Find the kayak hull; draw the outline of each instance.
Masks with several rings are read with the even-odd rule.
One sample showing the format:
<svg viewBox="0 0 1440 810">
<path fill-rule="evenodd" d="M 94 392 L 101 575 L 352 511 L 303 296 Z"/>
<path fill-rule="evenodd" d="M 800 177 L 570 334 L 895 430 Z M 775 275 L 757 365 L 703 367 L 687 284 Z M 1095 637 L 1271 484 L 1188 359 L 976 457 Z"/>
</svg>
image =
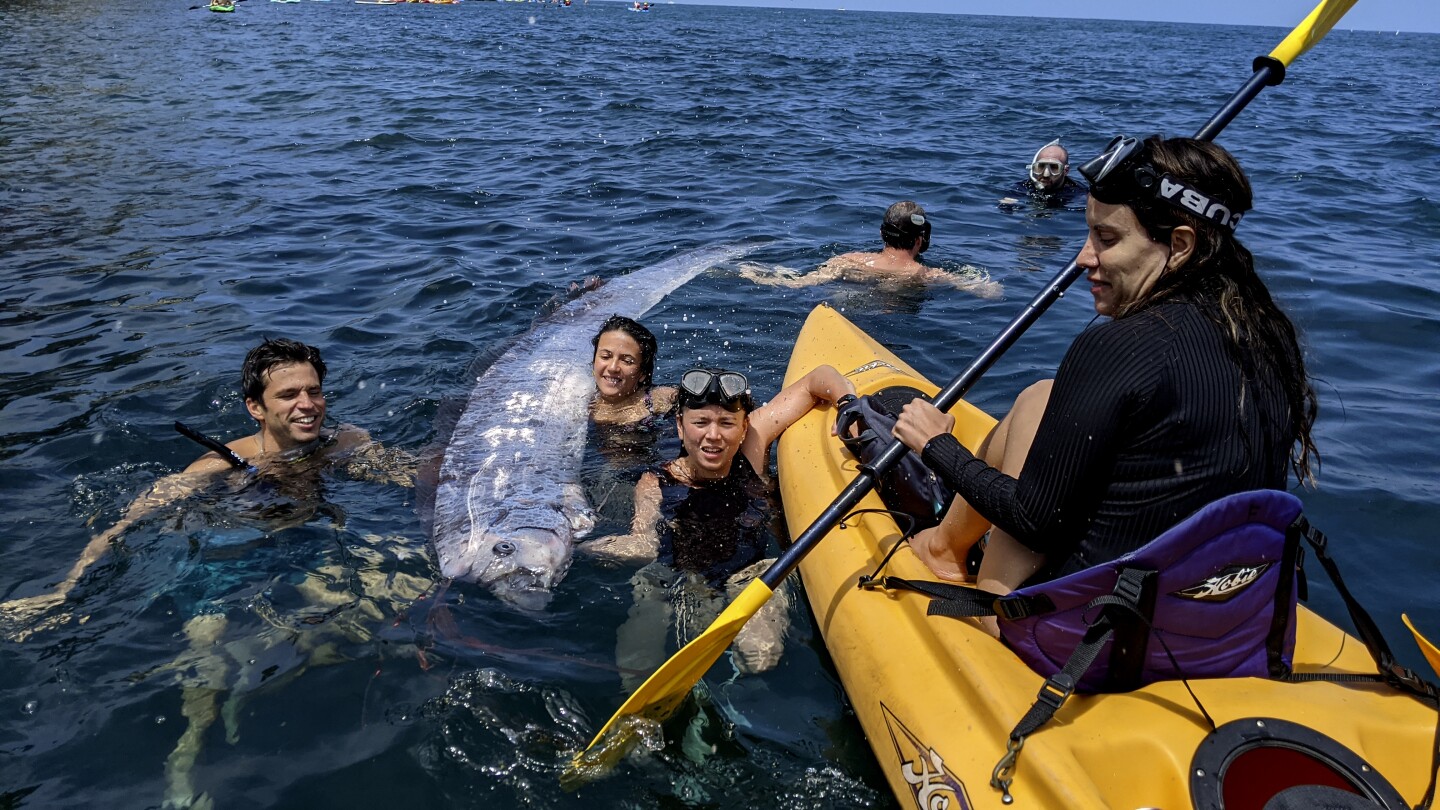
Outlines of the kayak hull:
<svg viewBox="0 0 1440 810">
<path fill-rule="evenodd" d="M 1260 807 L 1282 784 L 1258 784 L 1291 769 L 1287 751 L 1310 748 L 1350 785 L 1334 785 L 1384 800 L 1418 803 L 1426 788 L 1437 721 L 1435 712 L 1414 698 L 1375 684 L 1291 683 L 1256 678 L 1191 680 L 1196 696 L 1221 728 L 1215 735 L 1181 682 L 1162 682 L 1128 693 L 1071 697 L 1051 722 L 1028 738 L 1016 763 L 1010 806 L 990 784 L 992 771 L 1005 753 L 1008 734 L 1034 702 L 1044 680 L 972 621 L 927 616 L 928 599 L 916 593 L 860 590 L 856 578 L 872 572 L 901 535 L 888 516 L 868 513 L 832 530 L 798 565 L 808 598 L 851 703 L 893 792 L 904 808 L 1216 808 L 1223 791 L 1225 808 Z M 780 488 L 791 535 L 802 532 L 856 475 L 856 463 L 830 433 L 833 410 L 815 410 L 782 434 L 778 454 Z M 827 305 L 811 313 L 797 340 L 786 377 L 787 385 L 819 364 L 830 364 L 852 380 L 861 394 L 902 383 L 934 395 L 938 388 Z M 1363 644 L 1302 606 L 1298 612 L 1295 671 L 1374 674 L 1375 667 Z M 955 410 L 957 439 L 974 450 L 996 421 L 963 401 Z M 893 556 L 886 573 L 910 579 L 936 579 L 907 546 Z M 1272 728 L 1284 739 L 1240 756 L 1239 750 Z M 1265 796 L 1246 803 L 1241 771 Z M 1208 762 L 1232 782 L 1217 787 L 1215 774 L 1195 774 Z M 884 508 L 873 491 L 857 508 Z"/>
</svg>

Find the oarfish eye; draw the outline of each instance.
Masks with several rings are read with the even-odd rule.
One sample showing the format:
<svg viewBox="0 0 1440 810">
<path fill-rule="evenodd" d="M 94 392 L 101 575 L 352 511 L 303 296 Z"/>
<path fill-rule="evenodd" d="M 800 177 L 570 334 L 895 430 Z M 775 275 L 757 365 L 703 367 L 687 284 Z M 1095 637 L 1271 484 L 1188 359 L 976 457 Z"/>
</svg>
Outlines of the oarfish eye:
<svg viewBox="0 0 1440 810">
<path fill-rule="evenodd" d="M 516 546 L 511 541 L 499 541 L 493 547 L 493 552 L 498 556 L 508 556 L 512 554 L 516 551 Z"/>
</svg>

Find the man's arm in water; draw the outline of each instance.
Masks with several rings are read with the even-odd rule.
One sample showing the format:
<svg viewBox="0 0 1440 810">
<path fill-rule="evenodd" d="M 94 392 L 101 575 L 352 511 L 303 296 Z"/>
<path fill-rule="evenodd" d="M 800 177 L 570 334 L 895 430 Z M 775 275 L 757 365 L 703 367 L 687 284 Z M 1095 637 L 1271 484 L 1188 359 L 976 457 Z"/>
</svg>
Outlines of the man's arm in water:
<svg viewBox="0 0 1440 810">
<path fill-rule="evenodd" d="M 966 265 L 966 272 L 956 272 L 933 268 L 928 268 L 923 278 L 928 283 L 945 285 L 961 291 L 968 292 L 984 299 L 999 299 L 1003 293 L 1003 286 L 998 282 L 992 280 L 988 272 Z"/>
<path fill-rule="evenodd" d="M 359 480 L 413 487 L 417 476 L 418 460 L 414 455 L 402 449 L 386 446 L 371 438 L 367 431 L 355 425 L 341 425 L 337 433 L 334 451 L 345 473 L 352 478 Z"/>
<path fill-rule="evenodd" d="M 28 623 L 29 619 L 63 602 L 85 574 L 109 549 L 112 543 L 137 521 L 168 505 L 185 498 L 211 481 L 216 475 L 231 469 L 231 465 L 218 454 L 211 452 L 198 459 L 181 472 L 165 476 L 157 481 L 126 507 L 121 519 L 108 529 L 92 538 L 73 565 L 51 591 L 35 596 L 0 603 L 0 615 L 16 623 Z M 21 638 L 28 633 L 22 631 Z"/>
<path fill-rule="evenodd" d="M 778 268 L 772 269 L 752 264 L 744 266 L 740 273 L 741 277 L 761 285 L 795 288 L 814 286 L 841 278 L 850 263 L 837 261 L 846 258 L 843 256 L 830 259 L 818 269 L 805 275 L 799 275 L 792 271 Z"/>
</svg>

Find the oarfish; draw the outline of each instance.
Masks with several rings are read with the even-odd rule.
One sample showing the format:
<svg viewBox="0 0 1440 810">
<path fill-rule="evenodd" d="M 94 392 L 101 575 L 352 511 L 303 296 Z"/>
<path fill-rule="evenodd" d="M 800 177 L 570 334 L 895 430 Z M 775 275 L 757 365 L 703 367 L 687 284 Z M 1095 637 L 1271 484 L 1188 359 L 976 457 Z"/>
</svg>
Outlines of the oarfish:
<svg viewBox="0 0 1440 810">
<path fill-rule="evenodd" d="M 613 313 L 638 319 L 675 289 L 707 269 L 747 254 L 754 246 L 724 246 L 696 250 L 610 280 L 557 309 L 520 338 L 477 380 L 444 452 L 435 491 L 432 537 L 442 576 L 485 584 L 500 599 L 530 610 L 543 609 L 570 565 L 574 541 L 594 527 L 594 517 L 579 480 L 588 422 L 588 403 L 595 390 L 590 371 L 591 337 Z"/>
</svg>

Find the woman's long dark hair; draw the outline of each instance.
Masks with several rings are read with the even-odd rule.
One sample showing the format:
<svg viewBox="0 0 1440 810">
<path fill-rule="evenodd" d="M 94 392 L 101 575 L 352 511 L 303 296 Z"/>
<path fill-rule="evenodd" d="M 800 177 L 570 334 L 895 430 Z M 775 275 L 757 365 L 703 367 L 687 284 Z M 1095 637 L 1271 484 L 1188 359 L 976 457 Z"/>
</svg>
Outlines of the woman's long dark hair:
<svg viewBox="0 0 1440 810">
<path fill-rule="evenodd" d="M 1274 301 L 1266 285 L 1255 272 L 1252 254 L 1237 240 L 1232 229 L 1160 200 L 1148 200 L 1128 204 L 1152 239 L 1168 244 L 1173 228 L 1185 224 L 1196 232 L 1194 251 L 1183 266 L 1162 276 L 1147 294 L 1118 311 L 1117 318 L 1162 299 L 1182 293 L 1215 306 L 1205 308 L 1225 332 L 1228 350 L 1242 371 L 1255 365 L 1273 370 L 1282 385 L 1288 405 L 1288 420 L 1294 443 L 1290 463 L 1301 483 L 1313 484 L 1320 457 L 1311 435 L 1318 408 L 1316 396 L 1307 376 L 1294 325 Z M 1159 172 L 1193 185 L 1238 212 L 1251 210 L 1252 190 L 1240 166 L 1226 150 L 1212 143 L 1186 138 L 1163 139 L 1157 136 L 1147 139 L 1145 154 Z"/>
</svg>

